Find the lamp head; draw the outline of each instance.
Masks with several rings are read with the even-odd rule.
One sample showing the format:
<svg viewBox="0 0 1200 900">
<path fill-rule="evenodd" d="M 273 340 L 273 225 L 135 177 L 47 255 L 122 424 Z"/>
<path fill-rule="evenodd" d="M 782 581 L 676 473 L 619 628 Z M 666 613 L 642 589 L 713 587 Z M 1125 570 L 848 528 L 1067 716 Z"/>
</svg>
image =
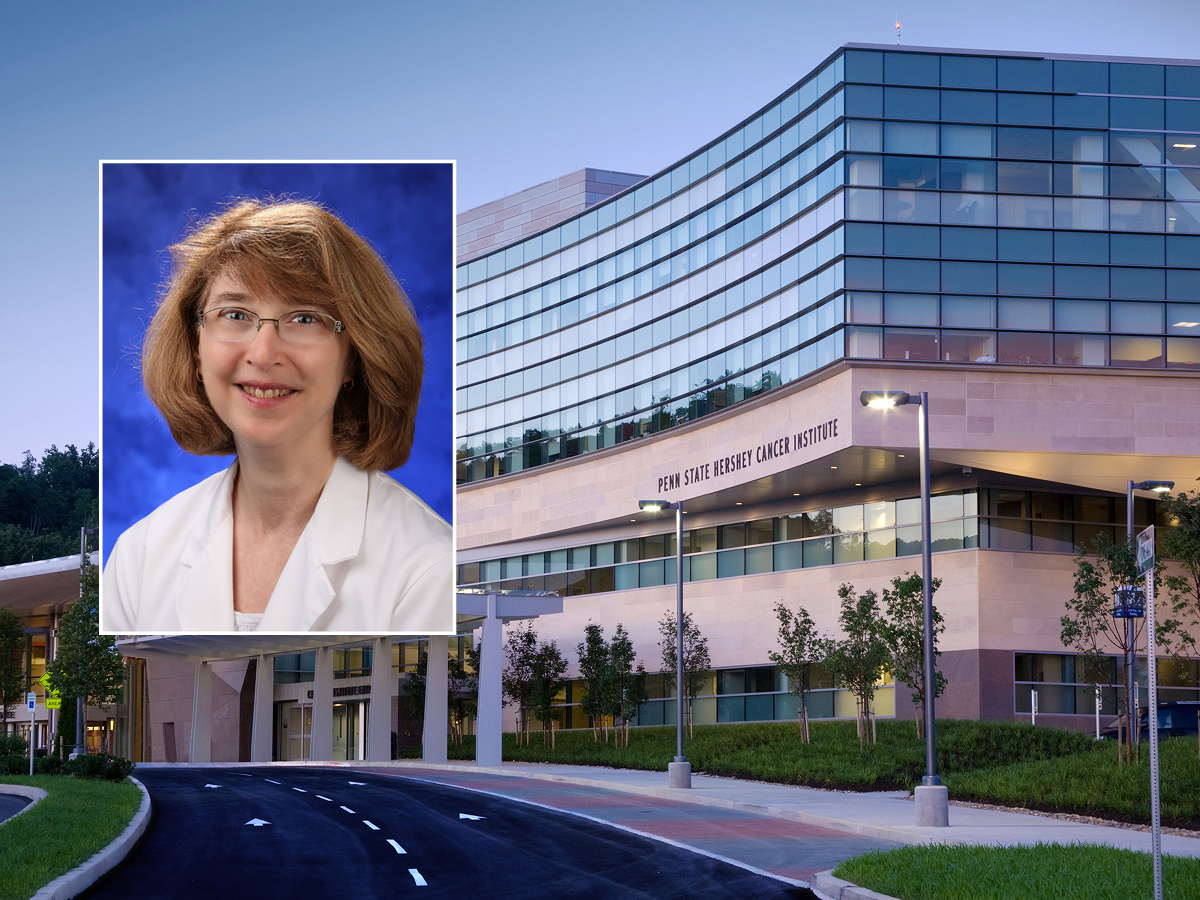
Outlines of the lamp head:
<svg viewBox="0 0 1200 900">
<path fill-rule="evenodd" d="M 907 392 L 889 391 L 863 391 L 860 395 L 860 401 L 863 406 L 876 409 L 885 409 L 897 406 L 907 405 L 910 401 L 910 396 Z"/>
<path fill-rule="evenodd" d="M 1134 484 L 1134 489 L 1153 491 L 1164 494 L 1169 492 L 1174 486 L 1174 481 L 1144 481 Z"/>
<path fill-rule="evenodd" d="M 666 501 L 652 500 L 643 500 L 639 502 L 639 509 L 643 511 L 658 512 L 670 508 L 670 503 Z"/>
</svg>

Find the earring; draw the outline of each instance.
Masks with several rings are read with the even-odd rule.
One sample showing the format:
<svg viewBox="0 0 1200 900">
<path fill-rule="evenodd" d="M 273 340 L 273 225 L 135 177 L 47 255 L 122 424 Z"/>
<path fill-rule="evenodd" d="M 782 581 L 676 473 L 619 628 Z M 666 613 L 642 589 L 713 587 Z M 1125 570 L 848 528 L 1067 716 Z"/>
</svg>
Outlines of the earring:
<svg viewBox="0 0 1200 900">
<path fill-rule="evenodd" d="M 196 375 L 197 381 L 201 384 L 203 384 L 203 379 L 202 374 L 197 368 Z"/>
<path fill-rule="evenodd" d="M 354 379 L 353 377 L 348 381 L 343 383 L 342 389 L 347 392 L 353 389 L 354 385 Z"/>
</svg>

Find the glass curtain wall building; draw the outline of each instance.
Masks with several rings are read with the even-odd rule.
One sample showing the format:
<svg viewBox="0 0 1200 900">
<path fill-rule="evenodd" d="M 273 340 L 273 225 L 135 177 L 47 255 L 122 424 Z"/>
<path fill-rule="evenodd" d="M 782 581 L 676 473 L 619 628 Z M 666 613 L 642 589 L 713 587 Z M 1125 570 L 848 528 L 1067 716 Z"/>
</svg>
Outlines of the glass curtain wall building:
<svg viewBox="0 0 1200 900">
<path fill-rule="evenodd" d="M 640 657 L 657 670 L 657 634 L 647 588 L 667 595 L 675 577 L 671 528 L 636 514 L 638 496 L 687 501 L 685 581 L 708 583 L 697 602 L 740 637 L 714 656 L 713 696 L 719 700 L 722 670 L 765 665 L 772 643 L 774 600 L 813 596 L 819 625 L 834 631 L 836 584 L 852 577 L 867 587 L 916 568 L 911 509 L 916 492 L 915 420 L 856 409 L 858 389 L 930 390 L 935 488 L 949 512 L 934 528 L 935 547 L 952 573 L 938 601 L 950 613 L 951 712 L 1010 717 L 1021 712 L 1017 658 L 1065 652 L 1056 635 L 1074 547 L 1101 531 L 1123 538 L 1125 480 L 1195 478 L 1200 436 L 1195 400 L 1200 357 L 1200 66 L 1197 62 L 1003 54 L 847 45 L 776 100 L 681 162 L 550 228 L 464 261 L 457 270 L 457 423 L 460 584 L 557 590 L 580 598 L 538 626 L 570 648 L 588 617 L 641 634 Z M 1042 573 L 1036 610 L 1001 572 Z M 1142 499 L 1138 523 L 1157 519 L 1152 501 Z"/>
</svg>

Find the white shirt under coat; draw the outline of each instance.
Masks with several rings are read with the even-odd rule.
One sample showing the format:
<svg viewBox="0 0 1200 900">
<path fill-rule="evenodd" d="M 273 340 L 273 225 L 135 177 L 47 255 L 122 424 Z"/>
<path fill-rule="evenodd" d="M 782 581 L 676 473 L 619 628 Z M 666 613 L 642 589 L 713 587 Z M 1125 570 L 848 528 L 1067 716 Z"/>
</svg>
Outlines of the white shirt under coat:
<svg viewBox="0 0 1200 900">
<path fill-rule="evenodd" d="M 455 632 L 452 528 L 416 496 L 384 473 L 365 473 L 339 456 L 311 516 L 281 574 L 256 631 L 262 632 L 450 633 Z M 177 495 L 120 535 L 102 575 L 101 626 L 106 633 L 234 633 L 232 492 L 238 468 L 237 463 Z"/>
</svg>

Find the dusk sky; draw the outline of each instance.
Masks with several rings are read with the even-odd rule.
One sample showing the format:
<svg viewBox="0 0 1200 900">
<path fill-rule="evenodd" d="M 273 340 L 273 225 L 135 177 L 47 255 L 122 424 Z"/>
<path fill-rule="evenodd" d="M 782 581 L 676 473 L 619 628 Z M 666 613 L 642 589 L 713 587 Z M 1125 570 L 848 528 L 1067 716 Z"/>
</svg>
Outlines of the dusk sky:
<svg viewBox="0 0 1200 900">
<path fill-rule="evenodd" d="M 99 159 L 189 160 L 457 159 L 457 207 L 460 211 L 585 166 L 651 175 L 712 139 L 788 88 L 844 42 L 895 43 L 898 15 L 903 45 L 1179 58 L 1197 57 L 1200 5 L 1196 0 L 1149 0 L 1138 5 L 1101 0 L 986 2 L 715 2 L 481 3 L 349 2 L 338 6 L 302 0 L 254 3 L 65 2 L 4 5 L 0 18 L 3 141 L 0 159 L 0 222 L 4 251 L 0 275 L 6 326 L 0 364 L 0 463 L 19 463 L 26 449 L 38 457 L 49 445 L 85 444 L 99 439 Z"/>
</svg>

